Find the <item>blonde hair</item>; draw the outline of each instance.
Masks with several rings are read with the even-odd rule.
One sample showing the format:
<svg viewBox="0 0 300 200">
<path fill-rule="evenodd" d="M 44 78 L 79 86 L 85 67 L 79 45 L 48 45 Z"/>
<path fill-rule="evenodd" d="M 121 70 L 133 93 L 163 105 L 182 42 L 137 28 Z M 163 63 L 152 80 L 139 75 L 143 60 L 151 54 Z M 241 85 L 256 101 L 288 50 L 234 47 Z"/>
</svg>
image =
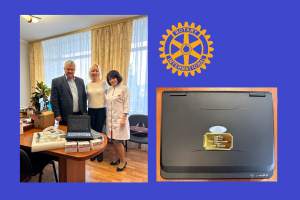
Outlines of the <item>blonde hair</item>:
<svg viewBox="0 0 300 200">
<path fill-rule="evenodd" d="M 89 71 L 89 76 L 91 81 L 93 79 L 91 74 L 93 67 L 97 67 L 99 72 L 99 79 L 101 80 L 102 79 L 102 75 L 101 68 L 100 69 L 99 65 L 95 64 L 93 64 Z"/>
</svg>

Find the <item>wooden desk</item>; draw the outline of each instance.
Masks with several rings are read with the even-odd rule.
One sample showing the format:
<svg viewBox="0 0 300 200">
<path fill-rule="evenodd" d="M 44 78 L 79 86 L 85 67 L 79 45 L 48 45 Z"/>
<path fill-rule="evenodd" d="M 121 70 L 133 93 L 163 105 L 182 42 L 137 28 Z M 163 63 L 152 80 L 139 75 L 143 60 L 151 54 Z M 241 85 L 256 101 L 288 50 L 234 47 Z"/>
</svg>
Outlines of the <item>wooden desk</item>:
<svg viewBox="0 0 300 200">
<path fill-rule="evenodd" d="M 157 93 L 156 91 L 157 99 L 157 110 L 156 115 L 157 123 L 156 121 L 157 127 L 157 135 L 156 139 L 157 141 L 156 148 L 157 146 L 157 151 L 156 174 L 156 180 L 159 181 L 277 181 L 277 102 L 278 104 L 277 95 L 277 88 L 157 88 Z M 274 174 L 272 178 L 268 179 L 207 179 L 185 180 L 181 179 L 179 180 L 171 179 L 173 180 L 167 179 L 163 179 L 160 174 L 161 169 L 160 166 L 160 153 L 161 131 L 161 113 L 162 93 L 162 92 L 166 91 L 238 91 L 248 91 L 267 92 L 271 92 L 273 95 L 273 100 L 274 122 L 274 131 L 275 153 L 275 159 Z"/>
<path fill-rule="evenodd" d="M 103 148 L 96 150 L 92 150 L 88 152 L 65 153 L 65 149 L 63 148 L 44 151 L 39 152 L 51 155 L 56 157 L 59 164 L 59 182 L 85 182 L 85 160 L 92 158 L 99 154 L 105 150 L 107 146 L 107 136 L 101 133 L 104 137 Z M 31 150 L 32 139 L 33 137 L 33 133 L 43 131 L 40 129 L 35 129 L 35 128 L 24 132 L 24 134 L 20 136 L 20 148 L 23 149 Z M 66 126 L 61 126 L 60 124 L 59 129 L 64 131 L 68 130 Z"/>
</svg>

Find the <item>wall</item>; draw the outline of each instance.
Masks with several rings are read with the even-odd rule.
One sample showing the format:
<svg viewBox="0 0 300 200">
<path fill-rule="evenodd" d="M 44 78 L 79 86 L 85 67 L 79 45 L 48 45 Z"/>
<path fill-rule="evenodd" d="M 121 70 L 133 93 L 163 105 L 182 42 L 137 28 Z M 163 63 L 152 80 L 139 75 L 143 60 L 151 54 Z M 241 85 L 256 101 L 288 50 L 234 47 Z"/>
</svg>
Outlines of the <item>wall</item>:
<svg viewBox="0 0 300 200">
<path fill-rule="evenodd" d="M 29 52 L 29 46 L 28 42 L 24 41 L 25 40 L 20 40 L 20 106 L 23 107 L 27 107 L 31 105 L 30 102 L 30 74 L 29 76 L 30 71 Z"/>
</svg>

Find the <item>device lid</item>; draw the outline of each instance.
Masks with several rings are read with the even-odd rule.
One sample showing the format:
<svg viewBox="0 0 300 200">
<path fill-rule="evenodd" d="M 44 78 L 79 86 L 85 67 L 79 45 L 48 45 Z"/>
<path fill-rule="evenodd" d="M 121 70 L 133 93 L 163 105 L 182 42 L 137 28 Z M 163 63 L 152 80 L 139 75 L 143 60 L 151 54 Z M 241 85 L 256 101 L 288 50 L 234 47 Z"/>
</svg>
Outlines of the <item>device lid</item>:
<svg viewBox="0 0 300 200">
<path fill-rule="evenodd" d="M 69 115 L 68 118 L 67 128 L 67 132 L 90 132 L 91 128 L 90 123 L 90 116 L 88 115 Z"/>
</svg>

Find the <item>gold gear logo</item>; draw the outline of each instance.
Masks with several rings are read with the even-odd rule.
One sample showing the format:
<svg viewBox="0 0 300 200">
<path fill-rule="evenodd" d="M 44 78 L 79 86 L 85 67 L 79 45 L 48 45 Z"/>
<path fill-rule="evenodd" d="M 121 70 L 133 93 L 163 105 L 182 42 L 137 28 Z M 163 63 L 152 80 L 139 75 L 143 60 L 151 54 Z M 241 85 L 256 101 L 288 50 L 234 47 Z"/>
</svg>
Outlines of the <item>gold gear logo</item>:
<svg viewBox="0 0 300 200">
<path fill-rule="evenodd" d="M 213 44 L 213 41 L 209 41 L 210 35 L 205 35 L 206 31 L 205 29 L 201 31 L 201 27 L 199 24 L 195 29 L 195 24 L 193 23 L 189 26 L 188 22 L 185 22 L 184 25 L 178 22 L 178 27 L 172 25 L 172 31 L 168 29 L 167 31 L 168 35 L 163 35 L 164 41 L 160 41 L 161 47 L 158 49 L 163 53 L 159 56 L 165 59 L 161 62 L 164 64 L 168 64 L 167 69 L 172 69 L 172 73 L 178 72 L 179 77 L 184 73 L 187 78 L 190 72 L 193 77 L 195 75 L 195 71 L 201 74 L 201 68 L 206 69 L 205 64 L 211 64 L 209 59 L 214 56 L 210 53 L 215 49 L 210 46 Z"/>
</svg>

